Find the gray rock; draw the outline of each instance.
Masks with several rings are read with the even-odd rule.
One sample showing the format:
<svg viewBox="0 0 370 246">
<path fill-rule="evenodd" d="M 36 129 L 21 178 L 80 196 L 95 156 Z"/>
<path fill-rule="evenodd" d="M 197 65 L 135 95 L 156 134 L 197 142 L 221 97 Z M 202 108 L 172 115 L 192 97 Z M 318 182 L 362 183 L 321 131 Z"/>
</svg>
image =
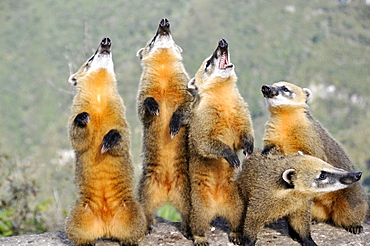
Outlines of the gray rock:
<svg viewBox="0 0 370 246">
<path fill-rule="evenodd" d="M 364 224 L 364 232 L 360 234 L 356 235 L 350 233 L 341 228 L 337 228 L 323 223 L 312 225 L 312 237 L 319 246 L 325 246 L 329 245 L 342 246 L 346 245 L 357 246 L 361 246 L 370 245 L 370 218 Z M 170 222 L 161 219 L 155 225 L 151 234 L 144 237 L 138 246 L 155 246 L 159 245 L 178 246 L 192 246 L 192 241 L 186 239 L 179 231 L 180 223 Z M 64 232 L 49 232 L 33 235 L 25 235 L 0 238 L 0 245 L 9 245 L 20 246 L 24 245 L 31 246 L 49 245 L 58 246 L 71 246 L 73 245 Z M 274 245 L 300 245 L 288 236 L 286 225 L 282 219 L 265 227 L 260 233 L 258 237 L 257 246 Z M 210 246 L 232 246 L 233 244 L 228 242 L 227 231 L 227 225 L 222 219 L 218 219 L 213 222 L 208 231 L 207 236 Z M 118 246 L 118 243 L 108 240 L 98 240 L 95 246 Z"/>
</svg>

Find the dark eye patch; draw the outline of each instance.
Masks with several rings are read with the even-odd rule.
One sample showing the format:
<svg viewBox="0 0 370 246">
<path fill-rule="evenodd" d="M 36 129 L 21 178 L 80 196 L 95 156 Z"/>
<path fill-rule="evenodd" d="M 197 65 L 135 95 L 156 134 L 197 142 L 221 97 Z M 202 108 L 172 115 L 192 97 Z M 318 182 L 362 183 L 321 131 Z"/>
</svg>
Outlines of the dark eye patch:
<svg viewBox="0 0 370 246">
<path fill-rule="evenodd" d="M 93 60 L 95 56 L 96 55 L 98 50 L 94 53 L 95 54 L 91 56 L 87 61 L 85 67 L 88 67 Z"/>
<path fill-rule="evenodd" d="M 282 91 L 286 92 L 290 92 L 290 91 L 286 86 L 282 86 Z"/>
<path fill-rule="evenodd" d="M 208 68 L 211 63 L 211 59 L 209 59 L 206 64 L 206 68 Z"/>
</svg>

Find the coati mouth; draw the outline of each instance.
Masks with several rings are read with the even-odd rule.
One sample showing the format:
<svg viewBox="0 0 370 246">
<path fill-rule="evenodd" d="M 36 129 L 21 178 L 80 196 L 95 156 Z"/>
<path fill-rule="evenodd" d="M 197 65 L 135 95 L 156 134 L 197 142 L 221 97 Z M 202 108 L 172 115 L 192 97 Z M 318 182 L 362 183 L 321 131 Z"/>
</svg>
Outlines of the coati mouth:
<svg viewBox="0 0 370 246">
<path fill-rule="evenodd" d="M 100 44 L 98 51 L 99 54 L 110 54 L 111 50 L 111 39 L 107 36 L 103 38 Z"/>
<path fill-rule="evenodd" d="M 167 18 L 164 18 L 160 21 L 159 26 L 157 31 L 157 35 L 169 35 L 171 33 L 170 28 L 170 24 Z"/>
<path fill-rule="evenodd" d="M 228 44 L 225 39 L 220 39 L 219 43 L 218 48 L 221 53 L 221 56 L 219 64 L 219 69 L 222 70 L 233 67 L 233 64 L 229 62 Z"/>
</svg>

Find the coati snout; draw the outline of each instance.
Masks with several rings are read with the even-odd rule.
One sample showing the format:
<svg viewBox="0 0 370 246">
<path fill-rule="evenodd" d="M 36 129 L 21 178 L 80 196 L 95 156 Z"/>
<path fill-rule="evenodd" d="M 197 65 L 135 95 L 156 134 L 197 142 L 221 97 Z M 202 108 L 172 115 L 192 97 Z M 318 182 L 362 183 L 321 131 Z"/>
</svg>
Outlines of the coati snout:
<svg viewBox="0 0 370 246">
<path fill-rule="evenodd" d="M 159 25 L 157 32 L 157 36 L 158 34 L 163 35 L 167 35 L 171 33 L 170 28 L 170 23 L 167 18 L 163 18 L 160 22 Z"/>
<path fill-rule="evenodd" d="M 362 172 L 352 172 L 348 174 L 348 175 L 341 178 L 340 177 L 340 181 L 341 183 L 349 185 L 356 182 L 360 180 L 362 175 Z"/>
</svg>

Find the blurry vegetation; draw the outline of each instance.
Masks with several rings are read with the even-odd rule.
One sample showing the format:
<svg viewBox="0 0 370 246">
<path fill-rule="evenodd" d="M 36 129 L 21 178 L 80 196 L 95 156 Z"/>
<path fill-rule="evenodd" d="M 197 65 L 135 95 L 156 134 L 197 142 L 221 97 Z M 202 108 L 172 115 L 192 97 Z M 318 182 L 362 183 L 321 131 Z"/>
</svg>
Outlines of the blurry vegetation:
<svg viewBox="0 0 370 246">
<path fill-rule="evenodd" d="M 7 156 L 0 156 L 0 163 L 3 168 L 0 169 L 0 192 L 1 196 L 0 201 L 0 236 L 9 236 L 22 234 L 28 232 L 42 232 L 46 231 L 44 218 L 43 218 L 42 214 L 48 207 L 48 200 L 41 201 L 36 198 L 38 198 L 39 188 L 37 187 L 36 180 L 29 177 L 29 173 L 33 168 L 29 165 L 20 165 L 19 161 L 13 160 Z"/>
<path fill-rule="evenodd" d="M 256 139 L 256 147 L 262 147 L 263 128 L 268 116 L 260 89 L 263 84 L 270 84 L 279 80 L 286 80 L 311 89 L 314 97 L 309 104 L 313 114 L 345 147 L 356 166 L 364 172 L 363 180 L 370 184 L 370 127 L 370 105 L 370 6 L 366 5 L 364 0 L 340 1 L 333 0 L 317 1 L 293 1 L 283 0 L 272 3 L 254 0 L 229 2 L 218 0 L 190 1 L 178 1 L 162 0 L 149 3 L 143 0 L 102 2 L 97 0 L 87 1 L 17 1 L 5 0 L 0 2 L 0 40 L 2 44 L 0 66 L 1 95 L 0 100 L 0 149 L 2 174 L 0 196 L 1 203 L 0 228 L 2 235 L 48 230 L 59 230 L 63 228 L 64 218 L 75 198 L 74 177 L 74 163 L 66 127 L 74 92 L 67 80 L 95 50 L 103 36 L 110 36 L 113 43 L 113 55 L 119 90 L 125 102 L 128 120 L 132 130 L 132 153 L 136 167 L 136 174 L 140 175 L 141 130 L 136 111 L 136 96 L 141 70 L 140 62 L 135 53 L 155 34 L 160 18 L 167 17 L 170 21 L 174 39 L 183 50 L 183 61 L 190 76 L 194 75 L 203 60 L 213 52 L 220 38 L 225 38 L 230 45 L 231 60 L 237 72 L 239 90 L 249 105 L 254 124 Z M 21 177 L 22 182 L 15 180 L 14 175 Z M 26 209 L 21 213 L 17 210 L 22 206 Z M 165 208 L 159 212 L 164 214 L 169 210 Z"/>
</svg>

